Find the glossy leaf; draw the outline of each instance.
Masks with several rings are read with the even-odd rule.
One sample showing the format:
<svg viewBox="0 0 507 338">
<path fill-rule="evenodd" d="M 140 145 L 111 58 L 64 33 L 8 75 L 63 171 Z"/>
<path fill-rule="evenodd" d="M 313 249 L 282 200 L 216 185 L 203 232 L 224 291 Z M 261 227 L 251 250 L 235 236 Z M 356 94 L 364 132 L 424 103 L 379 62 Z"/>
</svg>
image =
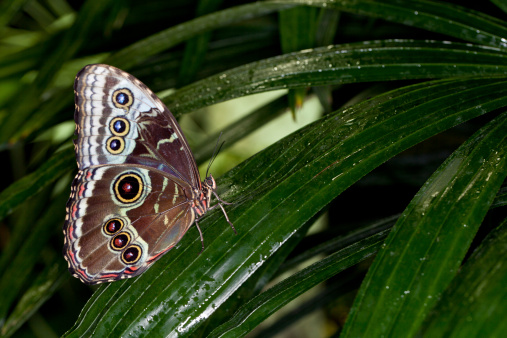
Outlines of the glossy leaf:
<svg viewBox="0 0 507 338">
<path fill-rule="evenodd" d="M 164 100 L 170 109 L 178 115 L 213 104 L 241 96 L 280 89 L 372 81 L 419 79 L 460 76 L 501 76 L 507 74 L 506 55 L 500 50 L 476 46 L 443 42 L 395 41 L 375 41 L 344 45 L 323 47 L 279 56 L 242 66 L 236 68 L 194 83 L 181 89 Z"/>
<path fill-rule="evenodd" d="M 352 266 L 369 257 L 375 254 L 380 248 L 389 231 L 384 231 L 357 242 L 323 259 L 286 279 L 268 290 L 259 296 L 254 298 L 244 306 L 227 322 L 213 331 L 210 337 L 239 337 L 245 335 L 282 306 L 313 287 L 347 268 Z"/>
<path fill-rule="evenodd" d="M 202 254 L 197 256 L 200 245 L 197 234 L 187 234 L 177 247 L 160 259 L 152 268 L 136 279 L 100 287 L 83 311 L 78 323 L 67 335 L 74 336 L 86 334 L 137 335 L 178 333 L 190 334 L 223 303 L 303 224 L 339 193 L 391 156 L 442 130 L 505 104 L 504 99 L 505 84 L 498 80 L 456 80 L 422 84 L 395 91 L 346 110 L 337 112 L 293 134 L 245 162 L 220 179 L 219 194 L 235 204 L 227 210 L 239 233 L 235 237 L 220 213 L 213 213 L 202 222 L 206 248 Z M 483 103 L 479 110 L 476 99 Z"/>
<path fill-rule="evenodd" d="M 199 327 L 198 331 L 192 335 L 202 332 L 207 336 L 217 327 L 224 322 L 230 319 L 239 307 L 243 305 L 245 301 L 259 294 L 266 285 L 273 277 L 279 269 L 281 264 L 293 250 L 296 245 L 304 238 L 309 227 L 313 224 L 312 219 L 298 229 L 296 233 L 287 241 L 271 256 L 267 260 L 262 266 L 257 269 L 253 275 L 232 295 L 220 306 L 221 311 L 215 311 L 211 317 Z"/>
<path fill-rule="evenodd" d="M 489 235 L 461 269 L 443 295 L 422 328 L 423 336 L 428 337 L 466 337 L 501 336 L 507 328 L 505 320 L 507 312 L 504 302 L 507 296 L 505 285 L 507 285 L 507 268 L 504 263 L 507 256 L 507 219 Z"/>
<path fill-rule="evenodd" d="M 6 0 L 0 3 L 0 137 L 4 171 L 0 196 L 0 276 L 2 336 L 61 335 L 71 327 L 83 306 L 79 320 L 67 335 L 102 336 L 206 336 L 230 319 L 230 329 L 245 332 L 262 323 L 250 336 L 274 335 L 287 325 L 300 325 L 305 311 L 318 310 L 326 324 L 306 324 L 304 328 L 341 328 L 368 264 L 347 269 L 322 284 L 326 288 L 306 301 L 296 296 L 337 271 L 314 269 L 334 264 L 325 257 L 387 229 L 376 222 L 402 211 L 421 185 L 448 155 L 506 106 L 505 66 L 507 29 L 499 0 L 478 8 L 481 12 L 440 1 L 358 0 L 294 0 L 223 2 L 219 10 L 200 12 L 197 4 L 218 3 L 222 0 L 114 2 Z M 199 234 L 193 227 L 175 248 L 138 279 L 90 289 L 64 271 L 61 228 L 71 173 L 76 167 L 70 140 L 73 109 L 72 83 L 76 72 L 88 63 L 107 62 L 132 73 L 165 98 L 177 116 L 220 101 L 279 88 L 306 90 L 308 96 L 317 95 L 328 116 L 292 134 L 218 178 L 220 197 L 236 203 L 225 208 L 239 232 L 235 236 L 219 210 L 209 213 L 201 223 L 206 249 L 200 256 Z M 481 256 L 472 255 L 462 268 L 466 275 L 458 274 L 441 296 L 447 301 L 437 304 L 416 334 L 425 334 L 425 326 L 449 336 L 459 335 L 463 329 L 502 330 L 502 314 L 491 295 L 502 291 L 494 270 L 476 268 Z M 257 134 L 278 140 L 285 127 L 279 118 L 262 128 L 286 107 L 286 96 L 225 127 L 226 158 L 243 162 L 253 151 L 237 140 L 256 129 L 249 139 L 258 143 Z M 279 11 L 291 9 L 320 13 L 307 24 L 317 28 L 315 45 L 330 47 L 287 54 L 281 51 Z M 203 111 L 184 118 L 183 129 L 198 160 L 205 163 L 230 112 L 222 109 L 223 122 Z M 484 202 L 477 213 L 489 213 L 469 249 L 469 254 L 499 220 L 505 201 L 505 182 L 490 206 Z M 469 302 L 471 324 L 450 325 L 465 317 L 466 310 L 443 305 L 465 305 L 460 297 L 467 288 L 483 294 Z M 486 253 L 492 267 L 503 259 L 500 246 L 491 240 L 483 241 L 479 253 Z M 200 80 L 174 92 L 179 71 Z M 289 274 L 278 293 L 261 292 L 266 285 Z M 198 60 L 184 61 L 184 44 L 201 35 L 206 37 L 186 52 Z M 318 262 L 310 269 L 311 279 L 302 280 L 308 271 L 293 272 L 300 262 Z M 226 104 L 241 110 L 250 98 Z M 239 314 L 248 319 L 240 323 L 234 313 L 248 304 Z M 316 225 L 306 237 L 307 228 L 319 217 Z M 472 274 L 486 287 L 477 288 Z M 343 311 L 335 318 L 338 300 Z M 443 81 L 421 83 L 434 78 L 448 79 Z M 491 177 L 504 173 L 500 167 Z M 261 298 L 259 309 L 251 306 Z M 319 336 L 314 329 L 308 336 Z M 63 139 L 69 147 L 61 149 Z M 272 312 L 271 320 L 262 322 Z"/>
<path fill-rule="evenodd" d="M 343 336 L 415 335 L 429 311 L 436 303 L 456 273 L 488 209 L 507 174 L 507 113 L 503 113 L 476 133 L 451 156 L 424 185 L 401 216 L 366 276 L 344 329 Z"/>
</svg>

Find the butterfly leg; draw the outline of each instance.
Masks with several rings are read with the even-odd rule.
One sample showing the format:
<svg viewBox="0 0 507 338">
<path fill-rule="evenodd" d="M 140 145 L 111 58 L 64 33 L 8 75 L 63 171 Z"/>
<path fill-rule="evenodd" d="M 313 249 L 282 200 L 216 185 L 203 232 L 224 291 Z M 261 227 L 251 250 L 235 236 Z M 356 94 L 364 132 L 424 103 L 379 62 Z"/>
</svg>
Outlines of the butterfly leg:
<svg viewBox="0 0 507 338">
<path fill-rule="evenodd" d="M 213 206 L 209 208 L 208 209 L 208 210 L 212 210 L 216 208 L 218 205 L 221 208 L 224 215 L 226 219 L 226 220 L 229 224 L 235 233 L 236 234 L 238 233 L 233 225 L 233 224 L 229 219 L 227 214 L 222 204 L 223 203 L 218 203 Z M 226 203 L 229 204 L 233 204 L 231 203 Z"/>
<path fill-rule="evenodd" d="M 222 204 L 223 203 L 218 203 L 217 205 L 221 208 L 227 221 L 237 236 L 237 232 L 231 221 L 230 221 L 226 212 Z M 225 203 L 228 204 L 233 204 L 231 203 Z"/>
<path fill-rule="evenodd" d="M 230 205 L 235 204 L 233 203 L 227 202 L 221 199 L 219 195 L 213 190 L 213 193 L 214 195 L 217 199 L 219 201 L 223 204 Z"/>
<path fill-rule="evenodd" d="M 203 252 L 204 248 L 204 240 L 202 232 L 196 219 L 195 223 L 200 235 L 200 236 L 202 247 L 201 251 L 198 253 L 201 254 Z"/>
</svg>

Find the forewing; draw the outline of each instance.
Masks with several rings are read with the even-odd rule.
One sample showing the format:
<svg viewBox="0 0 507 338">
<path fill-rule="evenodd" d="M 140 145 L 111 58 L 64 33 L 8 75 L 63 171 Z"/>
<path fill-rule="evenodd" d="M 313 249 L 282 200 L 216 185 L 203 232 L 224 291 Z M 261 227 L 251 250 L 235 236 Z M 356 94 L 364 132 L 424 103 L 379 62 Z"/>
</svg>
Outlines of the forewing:
<svg viewBox="0 0 507 338">
<path fill-rule="evenodd" d="M 84 169 L 92 166 L 108 164 L 137 164 L 155 168 L 188 182 L 191 186 L 200 187 L 200 177 L 194 159 L 187 142 L 174 117 L 163 103 L 151 90 L 135 77 L 112 66 L 99 64 L 85 66 L 77 75 L 74 86 L 75 92 L 75 116 L 77 140 L 75 141 L 76 155 L 79 169 Z"/>
</svg>

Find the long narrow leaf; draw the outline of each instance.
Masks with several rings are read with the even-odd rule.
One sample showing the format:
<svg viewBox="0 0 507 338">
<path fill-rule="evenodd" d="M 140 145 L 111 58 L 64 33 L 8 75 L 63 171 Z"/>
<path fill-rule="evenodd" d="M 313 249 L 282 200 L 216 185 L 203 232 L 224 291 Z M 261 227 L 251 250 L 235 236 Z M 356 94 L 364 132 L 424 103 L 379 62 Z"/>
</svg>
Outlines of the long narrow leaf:
<svg viewBox="0 0 507 338">
<path fill-rule="evenodd" d="M 507 174 L 507 113 L 504 113 L 479 131 L 457 150 L 424 185 L 400 218 L 386 242 L 385 246 L 376 258 L 363 283 L 343 332 L 344 337 L 353 336 L 414 335 L 431 308 L 436 302 L 456 273 L 488 209 Z"/>
<path fill-rule="evenodd" d="M 498 49 L 453 43 L 396 40 L 398 41 L 377 41 L 352 44 L 331 46 L 287 54 L 248 64 L 194 83 L 181 89 L 164 100 L 170 109 L 178 115 L 216 103 L 246 95 L 280 89 L 336 84 L 377 81 L 437 78 L 465 76 L 504 76 L 507 72 L 506 60 L 507 55 Z"/>
<path fill-rule="evenodd" d="M 219 194 L 236 204 L 227 210 L 238 231 L 235 236 L 219 212 L 215 212 L 202 221 L 206 250 L 199 256 L 200 244 L 198 233 L 191 230 L 180 243 L 140 277 L 100 287 L 83 311 L 78 322 L 68 335 L 75 336 L 94 334 L 102 336 L 111 335 L 166 335 L 170 333 L 190 334 L 221 305 L 272 255 L 304 224 L 323 207 L 350 185 L 392 156 L 438 132 L 503 105 L 507 104 L 505 83 L 499 80 L 455 80 L 421 84 L 386 94 L 344 111 L 339 111 L 289 136 L 245 162 L 220 179 Z M 224 185 L 231 188 L 223 192 Z"/>
<path fill-rule="evenodd" d="M 61 286 L 62 282 L 70 278 L 65 261 L 58 260 L 58 261 L 51 264 L 30 283 L 30 287 L 28 289 L 23 295 L 6 321 L 0 332 L 4 336 L 10 336 L 40 308 L 57 290 Z"/>
<path fill-rule="evenodd" d="M 507 329 L 507 323 L 505 319 L 507 315 L 507 309 L 505 302 L 507 295 L 507 266 L 505 262 L 507 255 L 507 218 L 501 225 L 491 233 L 474 253 L 456 276 L 450 286 L 442 296 L 436 308 L 432 311 L 431 315 L 425 323 L 422 330 L 424 336 L 429 337 L 489 337 L 502 336 Z"/>
<path fill-rule="evenodd" d="M 46 56 L 47 60 L 42 65 L 33 83 L 20 89 L 13 99 L 18 104 L 12 106 L 14 111 L 7 115 L 7 119 L 0 124 L 0 143 L 7 142 L 15 131 L 20 127 L 30 114 L 40 103 L 42 99 L 41 95 L 51 83 L 63 64 L 76 53 L 83 44 L 87 43 L 86 37 L 93 31 L 95 24 L 111 7 L 114 1 L 108 0 L 88 0 L 83 7 L 81 15 L 63 37 L 63 43 L 55 49 L 50 49 Z M 86 39 L 78 39 L 77 36 L 84 36 Z M 30 97 L 30 100 L 25 100 L 26 97 Z"/>
<path fill-rule="evenodd" d="M 271 288 L 259 296 L 254 298 L 237 312 L 229 321 L 212 332 L 211 337 L 240 337 L 245 335 L 282 306 L 313 287 L 347 268 L 352 266 L 369 257 L 375 254 L 380 248 L 389 231 L 386 230 L 375 235 L 371 236 L 337 252 L 295 274 Z"/>
<path fill-rule="evenodd" d="M 11 185 L 0 193 L 0 220 L 8 214 L 24 201 L 28 199 L 34 194 L 63 176 L 64 174 L 69 172 L 74 167 L 75 159 L 75 155 L 71 148 L 68 149 L 56 154 L 34 172 L 22 178 Z"/>
<path fill-rule="evenodd" d="M 62 206 L 66 199 L 66 196 L 60 194 L 59 198 L 54 200 L 39 221 L 34 225 L 32 230 L 26 237 L 25 241 L 20 249 L 18 254 L 10 265 L 5 270 L 0 279 L 0 323 L 4 322 L 7 313 L 10 307 L 29 277 L 33 267 L 40 258 L 40 253 L 55 229 L 55 220 L 61 220 L 65 211 Z"/>
</svg>

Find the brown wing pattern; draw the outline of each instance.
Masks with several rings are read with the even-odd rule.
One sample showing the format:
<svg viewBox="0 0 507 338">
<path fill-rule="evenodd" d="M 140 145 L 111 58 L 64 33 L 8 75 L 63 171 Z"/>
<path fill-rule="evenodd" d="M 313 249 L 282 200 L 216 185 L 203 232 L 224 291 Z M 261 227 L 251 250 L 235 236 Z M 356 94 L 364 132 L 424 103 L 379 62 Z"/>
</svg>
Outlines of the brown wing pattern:
<svg viewBox="0 0 507 338">
<path fill-rule="evenodd" d="M 98 64 L 84 67 L 77 75 L 74 86 L 76 107 L 75 116 L 77 139 L 75 143 L 78 165 L 80 169 L 96 165 L 130 163 L 152 167 L 184 180 L 193 186 L 200 187 L 200 178 L 193 156 L 186 140 L 175 119 L 167 108 L 151 90 L 135 77 L 112 66 Z"/>
<path fill-rule="evenodd" d="M 191 188 L 183 181 L 178 180 L 146 167 L 120 166 L 103 166 L 85 169 L 79 172 L 73 183 L 71 197 L 67 205 L 67 215 L 64 228 L 65 242 L 64 253 L 72 273 L 86 283 L 92 284 L 135 276 L 147 269 L 149 265 L 177 243 L 192 224 L 195 217 L 191 204 L 192 198 Z"/>
<path fill-rule="evenodd" d="M 175 245 L 194 222 L 197 209 L 201 215 L 209 203 L 209 193 L 207 202 L 202 202 L 202 188 L 196 164 L 187 142 L 174 117 L 156 95 L 135 77 L 112 66 L 98 64 L 84 67 L 78 74 L 74 83 L 76 108 L 75 117 L 77 138 L 75 148 L 79 171 L 72 184 L 64 228 L 65 241 L 64 253 L 72 273 L 86 283 L 91 284 L 122 279 L 140 274 L 164 253 Z M 199 206 L 196 210 L 196 200 Z"/>
</svg>

